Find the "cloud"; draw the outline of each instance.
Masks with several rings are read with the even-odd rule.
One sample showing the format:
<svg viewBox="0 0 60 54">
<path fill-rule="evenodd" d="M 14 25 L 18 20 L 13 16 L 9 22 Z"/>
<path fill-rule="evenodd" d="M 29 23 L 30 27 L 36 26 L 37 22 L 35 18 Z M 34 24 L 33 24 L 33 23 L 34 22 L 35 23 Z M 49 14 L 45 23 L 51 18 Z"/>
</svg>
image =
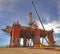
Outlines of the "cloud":
<svg viewBox="0 0 60 54">
<path fill-rule="evenodd" d="M 58 17 L 59 19 L 60 17 L 60 0 L 58 0 L 58 4 L 57 8 L 58 12 L 57 11 Z"/>
<path fill-rule="evenodd" d="M 43 13 L 41 17 L 42 18 L 44 18 L 46 22 L 46 23 L 50 21 L 50 17 L 49 14 L 45 13 Z"/>
<path fill-rule="evenodd" d="M 49 22 L 45 24 L 43 24 L 46 30 L 49 30 L 54 29 L 55 34 L 56 33 L 60 33 L 60 18 L 59 20 L 51 22 Z M 42 30 L 42 27 L 40 23 L 41 22 L 37 22 L 40 29 L 41 28 Z"/>
<path fill-rule="evenodd" d="M 43 24 L 46 30 L 51 30 L 53 28 L 55 33 L 60 33 L 60 0 L 58 2 L 57 0 L 57 5 L 59 5 L 55 8 L 57 8 L 57 13 L 58 15 L 57 20 L 53 20 L 53 18 L 50 14 L 46 13 L 42 13 L 44 14 L 40 17 L 43 18 L 44 18 L 46 22 Z M 39 21 L 37 21 L 37 23 L 39 27 L 39 28 L 43 29 Z M 51 22 L 50 20 L 51 16 L 53 21 Z"/>
<path fill-rule="evenodd" d="M 58 2 L 57 10 L 58 8 L 58 12 L 57 15 L 58 13 L 59 23 L 60 21 L 60 0 Z M 60 32 L 60 29 L 57 30 Z M 59 27 L 57 26 L 58 27 L 56 28 L 60 28 L 60 26 Z M 60 22 L 59 24 L 60 25 Z"/>
<path fill-rule="evenodd" d="M 57 18 L 59 20 L 54 21 L 50 23 L 47 23 L 51 25 L 49 26 L 50 28 L 52 27 L 54 29 L 55 33 L 60 33 L 60 0 L 57 1 L 57 7 L 56 8 L 57 8 L 57 14 L 58 14 L 58 17 Z M 50 26 L 52 26 L 50 27 Z M 45 26 L 46 26 L 46 25 Z"/>
<path fill-rule="evenodd" d="M 18 0 L 0 0 L 0 11 L 5 11 L 3 10 L 7 11 L 11 11 L 15 9 L 16 8 L 16 4 Z"/>
<path fill-rule="evenodd" d="M 60 15 L 60 0 L 58 2 L 57 10 L 58 8 L 58 15 Z"/>
<path fill-rule="evenodd" d="M 53 10 L 54 14 L 49 14 L 49 13 L 43 13 L 42 17 L 41 18 L 44 18 L 46 22 L 43 23 L 46 30 L 51 30 L 53 28 L 55 33 L 60 33 L 60 0 L 58 0 L 58 1 L 54 0 L 55 1 L 55 7 L 53 6 L 55 9 Z M 42 27 L 39 21 L 37 21 L 39 28 L 41 28 L 42 29 Z M 56 9 L 57 10 L 57 14 L 55 12 L 54 10 Z M 57 15 L 57 14 L 59 14 Z M 58 6 L 57 6 L 58 5 Z M 57 8 L 57 9 L 56 8 Z M 56 16 L 56 17 L 55 16 Z"/>
</svg>

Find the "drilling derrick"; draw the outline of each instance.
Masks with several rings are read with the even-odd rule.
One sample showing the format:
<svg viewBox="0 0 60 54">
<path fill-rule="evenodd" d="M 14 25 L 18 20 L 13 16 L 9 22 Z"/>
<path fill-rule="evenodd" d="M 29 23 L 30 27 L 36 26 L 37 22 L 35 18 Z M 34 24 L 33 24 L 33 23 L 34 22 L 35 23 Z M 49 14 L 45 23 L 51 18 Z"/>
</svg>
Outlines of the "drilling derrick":
<svg viewBox="0 0 60 54">
<path fill-rule="evenodd" d="M 20 25 L 18 21 L 16 22 L 14 21 L 12 26 L 12 30 L 10 42 L 10 47 L 16 47 L 20 46 L 20 39 L 19 41 L 20 37 Z"/>
<path fill-rule="evenodd" d="M 30 12 L 29 15 L 29 26 L 32 27 L 33 23 L 32 16 L 32 12 Z"/>
</svg>

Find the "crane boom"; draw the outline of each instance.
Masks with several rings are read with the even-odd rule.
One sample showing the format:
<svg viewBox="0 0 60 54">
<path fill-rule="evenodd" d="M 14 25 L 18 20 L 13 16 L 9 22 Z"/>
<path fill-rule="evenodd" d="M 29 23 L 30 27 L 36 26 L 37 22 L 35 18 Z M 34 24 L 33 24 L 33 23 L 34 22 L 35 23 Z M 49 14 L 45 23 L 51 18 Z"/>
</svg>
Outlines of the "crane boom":
<svg viewBox="0 0 60 54">
<path fill-rule="evenodd" d="M 41 23 L 43 29 L 45 32 L 45 29 L 40 17 L 36 9 L 34 2 L 32 0 L 32 4 L 34 8 L 38 18 L 40 23 Z M 45 37 L 45 39 L 47 42 L 48 43 L 49 43 L 46 39 Z M 46 32 L 46 34 L 47 34 L 47 33 Z M 42 42 L 42 44 L 43 44 L 43 43 Z"/>
<path fill-rule="evenodd" d="M 34 8 L 39 20 L 43 28 L 44 31 L 45 29 L 42 22 L 40 17 L 36 9 L 34 2 L 32 0 L 32 4 Z"/>
</svg>

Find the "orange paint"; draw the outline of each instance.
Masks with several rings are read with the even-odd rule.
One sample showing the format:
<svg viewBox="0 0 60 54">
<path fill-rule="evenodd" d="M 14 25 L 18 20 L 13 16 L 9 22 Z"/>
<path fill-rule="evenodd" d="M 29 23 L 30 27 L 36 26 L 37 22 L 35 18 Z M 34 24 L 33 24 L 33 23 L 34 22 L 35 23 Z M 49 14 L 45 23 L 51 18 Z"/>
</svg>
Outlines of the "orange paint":
<svg viewBox="0 0 60 54">
<path fill-rule="evenodd" d="M 19 37 L 20 39 L 20 26 L 16 24 L 17 25 L 13 25 L 12 30 L 11 42 L 10 43 L 11 47 L 15 46 L 19 46 L 20 42 Z"/>
</svg>

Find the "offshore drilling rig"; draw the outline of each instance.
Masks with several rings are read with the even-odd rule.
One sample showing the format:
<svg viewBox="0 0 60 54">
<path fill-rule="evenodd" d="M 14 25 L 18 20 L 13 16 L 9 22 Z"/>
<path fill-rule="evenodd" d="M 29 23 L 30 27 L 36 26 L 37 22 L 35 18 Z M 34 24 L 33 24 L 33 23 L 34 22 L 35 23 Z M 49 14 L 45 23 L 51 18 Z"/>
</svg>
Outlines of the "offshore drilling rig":
<svg viewBox="0 0 60 54">
<path fill-rule="evenodd" d="M 10 34 L 10 47 L 19 47 L 20 46 L 20 38 L 23 38 L 24 41 L 23 41 L 23 47 L 26 47 L 27 38 L 29 40 L 30 38 L 33 41 L 33 45 L 34 47 L 41 47 L 42 46 L 43 47 L 43 46 L 46 46 L 43 44 L 43 39 L 45 39 L 48 44 L 48 46 L 52 46 L 52 47 L 55 46 L 55 40 L 54 40 L 53 33 L 54 32 L 53 29 L 48 31 L 47 30 L 46 31 L 41 20 L 40 17 L 32 0 L 32 4 L 35 10 L 39 20 L 43 28 L 43 29 L 39 29 L 38 26 L 35 21 L 33 22 L 33 19 L 32 19 L 32 13 L 31 12 L 29 13 L 29 26 L 27 27 L 26 26 L 22 26 L 19 24 L 19 21 L 16 22 L 14 21 L 13 21 L 13 25 L 12 26 L 6 26 L 6 28 L 5 29 L 2 29 L 2 31 L 6 32 L 7 33 Z M 40 38 L 44 38 L 42 39 L 42 43 L 40 42 Z M 48 38 L 46 39 L 46 38 Z M 49 39 L 47 40 L 47 39 Z"/>
</svg>

